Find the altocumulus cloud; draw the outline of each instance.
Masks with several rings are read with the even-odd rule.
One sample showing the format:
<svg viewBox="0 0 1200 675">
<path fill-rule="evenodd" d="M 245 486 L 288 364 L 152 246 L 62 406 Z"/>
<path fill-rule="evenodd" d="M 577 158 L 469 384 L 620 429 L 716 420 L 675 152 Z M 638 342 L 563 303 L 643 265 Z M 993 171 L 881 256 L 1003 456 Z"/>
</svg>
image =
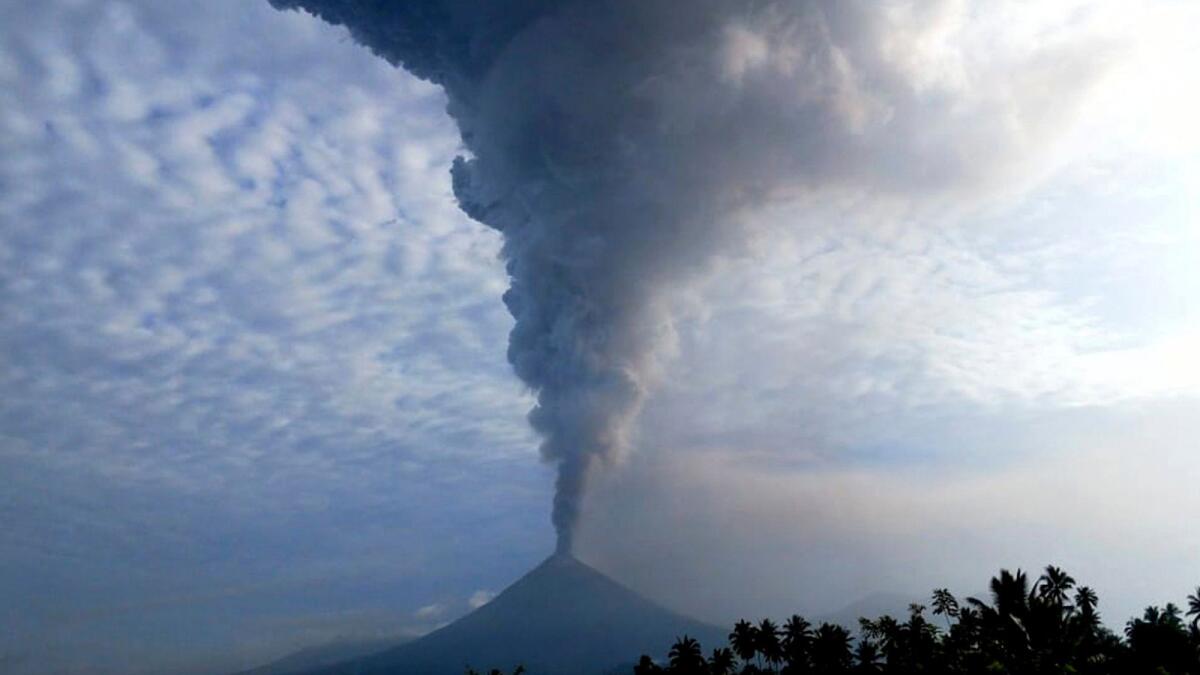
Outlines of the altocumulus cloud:
<svg viewBox="0 0 1200 675">
<path fill-rule="evenodd" d="M 316 23 L 241 1 L 208 4 L 75 2 L 30 4 L 4 10 L 0 59 L 0 473 L 6 526 L 0 535 L 1 653 L 30 672 L 125 672 L 246 665 L 314 635 L 302 626 L 273 624 L 275 615 L 311 615 L 378 608 L 374 629 L 402 632 L 413 609 L 435 599 L 413 594 L 397 580 L 417 574 L 447 584 L 466 568 L 445 562 L 431 578 L 427 562 L 472 539 L 491 547 L 514 531 L 535 530 L 545 490 L 528 470 L 532 444 L 522 416 L 529 403 L 504 364 L 502 344 L 511 322 L 497 300 L 504 287 L 497 237 L 465 219 L 451 199 L 446 166 L 459 144 L 437 89 L 392 70 Z M 519 553 L 506 573 L 465 582 L 460 598 L 481 581 L 500 583 L 530 556 Z M 235 622 L 220 613 L 244 606 Z"/>
</svg>

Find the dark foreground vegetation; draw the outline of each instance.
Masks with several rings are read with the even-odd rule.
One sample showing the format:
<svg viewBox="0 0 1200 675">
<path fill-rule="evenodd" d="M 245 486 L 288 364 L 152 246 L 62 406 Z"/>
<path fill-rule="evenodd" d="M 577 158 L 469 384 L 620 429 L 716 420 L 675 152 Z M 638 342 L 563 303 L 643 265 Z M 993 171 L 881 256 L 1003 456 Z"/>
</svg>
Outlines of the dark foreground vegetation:
<svg viewBox="0 0 1200 675">
<path fill-rule="evenodd" d="M 645 655 L 634 669 L 635 675 L 666 673 L 685 675 L 836 674 L 995 674 L 1200 675 L 1200 588 L 1188 598 L 1186 611 L 1173 604 L 1147 607 L 1142 616 L 1126 622 L 1122 636 L 1102 625 L 1096 593 L 1053 565 L 1031 585 L 1025 573 L 1004 570 L 990 581 L 990 602 L 968 597 L 961 603 L 946 589 L 934 590 L 929 607 L 914 603 L 903 620 L 886 615 L 875 620 L 861 619 L 857 639 L 843 626 L 824 623 L 816 627 L 800 616 L 793 616 L 780 626 L 767 618 L 756 624 L 740 620 L 730 633 L 728 646 L 715 648 L 707 657 L 697 641 L 684 635 L 671 647 L 667 664 L 658 664 Z"/>
<path fill-rule="evenodd" d="M 1172 604 L 1147 607 L 1141 616 L 1127 621 L 1121 634 L 1109 630 L 1101 621 L 1096 593 L 1052 565 L 1031 584 L 1025 572 L 1004 570 L 990 581 L 988 601 L 968 597 L 961 602 L 945 589 L 934 590 L 929 605 L 913 604 L 904 620 L 889 616 L 859 620 L 857 637 L 844 627 L 826 622 L 816 626 L 796 614 L 780 625 L 767 618 L 756 624 L 739 620 L 728 637 L 728 644 L 706 653 L 698 641 L 686 635 L 676 639 L 665 664 L 643 655 L 633 670 L 634 675 L 838 675 L 869 674 L 892 675 L 1200 675 L 1200 587 L 1188 597 L 1186 610 Z M 494 669 L 488 675 L 506 675 Z M 480 675 L 469 668 L 466 675 Z"/>
</svg>

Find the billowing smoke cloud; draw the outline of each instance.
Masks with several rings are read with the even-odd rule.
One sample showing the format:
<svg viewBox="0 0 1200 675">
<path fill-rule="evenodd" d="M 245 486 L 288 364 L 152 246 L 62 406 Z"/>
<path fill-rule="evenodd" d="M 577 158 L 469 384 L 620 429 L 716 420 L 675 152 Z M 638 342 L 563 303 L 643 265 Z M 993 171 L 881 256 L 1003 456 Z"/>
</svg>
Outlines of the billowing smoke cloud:
<svg viewBox="0 0 1200 675">
<path fill-rule="evenodd" d="M 455 194 L 469 216 L 502 232 L 511 287 L 503 299 L 516 321 L 507 354 L 517 374 L 538 396 L 529 421 L 543 438 L 541 453 L 559 469 L 553 517 L 561 549 L 568 550 L 590 471 L 621 456 L 671 333 L 669 293 L 738 248 L 754 233 L 750 212 L 768 202 L 834 191 L 851 195 L 929 195 L 980 186 L 1013 169 L 1029 149 L 1042 145 L 1070 111 L 1097 70 L 1093 50 L 1066 31 L 1042 31 L 1036 45 L 996 38 L 987 21 L 961 2 L 878 2 L 874 0 L 407 0 L 270 0 L 277 7 L 299 7 L 349 29 L 355 38 L 388 60 L 444 87 L 468 154 L 452 166 Z M 971 50 L 983 45 L 990 50 L 986 60 Z"/>
</svg>

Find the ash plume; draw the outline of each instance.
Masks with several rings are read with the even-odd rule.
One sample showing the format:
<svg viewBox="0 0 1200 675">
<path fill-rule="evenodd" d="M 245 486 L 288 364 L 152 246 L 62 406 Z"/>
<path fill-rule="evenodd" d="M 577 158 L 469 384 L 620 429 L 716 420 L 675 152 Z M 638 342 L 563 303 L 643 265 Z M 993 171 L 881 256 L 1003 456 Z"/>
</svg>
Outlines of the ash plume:
<svg viewBox="0 0 1200 675">
<path fill-rule="evenodd" d="M 1061 125 L 1100 69 L 1096 51 L 1070 36 L 1010 47 L 985 63 L 973 57 L 971 33 L 982 20 L 963 2 L 882 2 L 860 0 L 270 0 L 277 8 L 300 8 L 349 29 L 354 38 L 394 64 L 443 86 L 467 151 L 452 167 L 454 192 L 466 214 L 503 233 L 503 254 L 511 284 L 503 299 L 515 319 L 507 354 L 516 373 L 537 395 L 529 420 L 542 439 L 541 454 L 559 470 L 553 514 L 560 550 L 569 550 L 589 475 L 599 465 L 617 460 L 629 448 L 631 431 L 671 334 L 670 291 L 707 272 L 720 257 L 738 250 L 756 230 L 751 212 L 765 204 L 831 190 L 858 195 L 933 195 L 978 187 L 1010 172 Z"/>
</svg>

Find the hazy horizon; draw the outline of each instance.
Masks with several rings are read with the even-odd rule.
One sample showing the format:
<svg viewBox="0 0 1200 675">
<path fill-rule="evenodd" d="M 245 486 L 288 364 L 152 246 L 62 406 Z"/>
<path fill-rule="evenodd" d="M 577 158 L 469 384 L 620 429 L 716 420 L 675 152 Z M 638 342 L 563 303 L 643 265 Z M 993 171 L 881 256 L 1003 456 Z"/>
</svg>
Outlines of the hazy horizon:
<svg viewBox="0 0 1200 675">
<path fill-rule="evenodd" d="M 52 0 L 0 6 L 0 579 L 0 670 L 13 673 L 227 673 L 335 639 L 423 634 L 480 606 L 567 541 L 581 560 L 668 608 L 723 627 L 742 617 L 828 614 L 875 593 L 924 596 L 935 586 L 975 595 L 1000 568 L 1060 566 L 1100 593 L 1103 619 L 1115 627 L 1150 603 L 1179 602 L 1200 583 L 1200 452 L 1200 125 L 1200 48 L 1190 34 L 1200 8 L 1177 2 L 903 3 L 831 17 L 829 71 L 845 78 L 795 94 L 819 122 L 775 114 L 778 73 L 805 61 L 786 47 L 816 29 L 801 21 L 783 37 L 730 9 L 710 50 L 678 50 L 721 76 L 647 78 L 639 92 L 673 115 L 672 142 L 653 143 L 666 126 L 647 123 L 612 155 L 646 170 L 633 185 L 604 183 L 571 124 L 548 116 L 534 164 L 486 165 L 457 196 L 450 172 L 457 156 L 492 157 L 511 140 L 525 99 L 479 84 L 479 108 L 448 116 L 446 91 L 371 53 L 344 28 L 261 1 Z M 579 299 L 614 321 L 570 324 L 603 366 L 553 363 L 543 334 L 516 332 L 511 311 L 546 330 Z M 659 238 L 639 226 L 587 239 L 597 213 L 653 217 L 680 194 L 679 207 L 734 203 L 731 231 L 691 213 Z M 518 241 L 509 209 L 516 193 L 584 216 L 557 242 L 553 223 Z M 587 63 L 601 84 L 631 76 L 577 55 L 555 63 L 524 43 L 498 67 L 495 83 L 521 85 L 527 58 L 555 76 L 557 65 Z M 537 93 L 606 120 L 605 97 L 556 81 Z M 579 266 L 577 296 L 561 301 L 545 262 Z M 666 24 L 655 14 L 626 37 L 633 52 Z M 474 221 L 458 205 L 466 188 L 479 198 Z M 526 304 L 501 297 L 518 281 Z M 583 208 L 561 195 L 599 194 Z"/>
</svg>

